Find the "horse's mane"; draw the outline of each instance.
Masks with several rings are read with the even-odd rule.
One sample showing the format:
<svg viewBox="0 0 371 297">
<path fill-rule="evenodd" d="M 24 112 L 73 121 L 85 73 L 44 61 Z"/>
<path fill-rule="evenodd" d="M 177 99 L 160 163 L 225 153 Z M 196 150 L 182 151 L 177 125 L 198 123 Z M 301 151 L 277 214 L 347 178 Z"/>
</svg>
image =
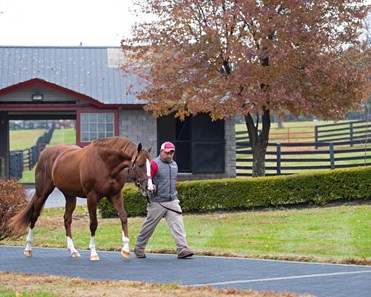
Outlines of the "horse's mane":
<svg viewBox="0 0 371 297">
<path fill-rule="evenodd" d="M 100 149 L 98 150 L 111 151 L 122 151 L 128 154 L 133 154 L 131 153 L 135 152 L 136 147 L 134 143 L 130 140 L 127 138 L 120 136 L 115 136 L 113 137 L 98 139 L 92 142 L 89 146 L 91 146 Z"/>
</svg>

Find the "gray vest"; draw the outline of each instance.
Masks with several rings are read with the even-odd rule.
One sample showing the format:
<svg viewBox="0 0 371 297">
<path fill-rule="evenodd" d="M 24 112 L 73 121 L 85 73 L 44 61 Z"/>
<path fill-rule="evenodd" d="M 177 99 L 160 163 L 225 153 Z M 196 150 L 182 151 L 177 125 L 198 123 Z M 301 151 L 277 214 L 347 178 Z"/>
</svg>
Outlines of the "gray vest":
<svg viewBox="0 0 371 297">
<path fill-rule="evenodd" d="M 177 181 L 178 167 L 176 162 L 172 161 L 169 163 L 163 162 L 159 156 L 153 159 L 158 166 L 158 170 L 153 178 L 153 182 L 156 187 L 155 195 L 151 195 L 149 198 L 150 201 L 157 201 L 162 202 L 169 201 L 173 200 L 177 198 L 176 181 Z"/>
</svg>

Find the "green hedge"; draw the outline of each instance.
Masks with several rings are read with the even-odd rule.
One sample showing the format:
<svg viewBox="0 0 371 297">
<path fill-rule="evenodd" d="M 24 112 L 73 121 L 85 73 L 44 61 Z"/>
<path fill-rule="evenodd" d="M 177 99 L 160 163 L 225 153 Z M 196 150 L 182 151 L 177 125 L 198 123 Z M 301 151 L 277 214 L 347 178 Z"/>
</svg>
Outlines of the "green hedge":
<svg viewBox="0 0 371 297">
<path fill-rule="evenodd" d="M 213 180 L 187 181 L 178 183 L 177 188 L 179 193 L 178 197 L 181 202 L 183 212 L 196 212 L 201 213 L 216 210 L 227 210 L 248 209 L 256 207 L 283 206 L 304 203 L 323 205 L 329 202 L 341 199 L 351 200 L 356 199 L 371 199 L 371 167 L 359 167 L 350 169 L 341 169 L 316 173 L 269 177 L 251 178 L 236 178 Z M 130 184 L 124 187 L 123 192 L 125 208 L 129 216 L 142 216 L 146 214 L 146 198 L 141 196 L 136 187 Z M 109 202 L 105 199 L 100 202 L 98 207 L 103 217 L 109 217 L 116 216 L 115 212 Z"/>
</svg>

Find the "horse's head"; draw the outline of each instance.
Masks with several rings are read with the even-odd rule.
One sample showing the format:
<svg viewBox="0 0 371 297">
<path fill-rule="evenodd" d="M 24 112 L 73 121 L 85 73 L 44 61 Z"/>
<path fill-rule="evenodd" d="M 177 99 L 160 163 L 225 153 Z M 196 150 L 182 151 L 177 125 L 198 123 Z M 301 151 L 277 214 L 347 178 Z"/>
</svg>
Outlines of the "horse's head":
<svg viewBox="0 0 371 297">
<path fill-rule="evenodd" d="M 143 196 L 147 196 L 149 191 L 153 191 L 154 188 L 151 177 L 151 155 L 150 157 L 151 147 L 147 150 L 143 150 L 140 142 L 138 146 L 136 152 L 132 158 L 130 167 L 128 171 L 129 177 L 134 180 L 135 184 L 140 190 L 140 191 Z"/>
</svg>

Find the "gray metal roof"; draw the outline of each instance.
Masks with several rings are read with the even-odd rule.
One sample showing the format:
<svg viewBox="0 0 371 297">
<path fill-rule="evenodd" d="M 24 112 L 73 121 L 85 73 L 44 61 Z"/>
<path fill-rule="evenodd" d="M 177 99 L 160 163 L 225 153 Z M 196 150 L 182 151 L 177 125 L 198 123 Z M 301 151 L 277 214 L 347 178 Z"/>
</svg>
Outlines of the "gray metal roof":
<svg viewBox="0 0 371 297">
<path fill-rule="evenodd" d="M 139 104 L 144 104 L 145 102 L 141 100 L 137 100 L 133 95 L 126 94 L 127 89 L 132 80 L 128 78 L 123 77 L 123 72 L 119 67 L 124 55 L 119 48 L 109 47 L 38 47 L 0 46 L 0 90 L 34 79 L 40 79 L 49 83 L 54 84 L 92 98 L 104 104 L 126 105 Z"/>
</svg>

